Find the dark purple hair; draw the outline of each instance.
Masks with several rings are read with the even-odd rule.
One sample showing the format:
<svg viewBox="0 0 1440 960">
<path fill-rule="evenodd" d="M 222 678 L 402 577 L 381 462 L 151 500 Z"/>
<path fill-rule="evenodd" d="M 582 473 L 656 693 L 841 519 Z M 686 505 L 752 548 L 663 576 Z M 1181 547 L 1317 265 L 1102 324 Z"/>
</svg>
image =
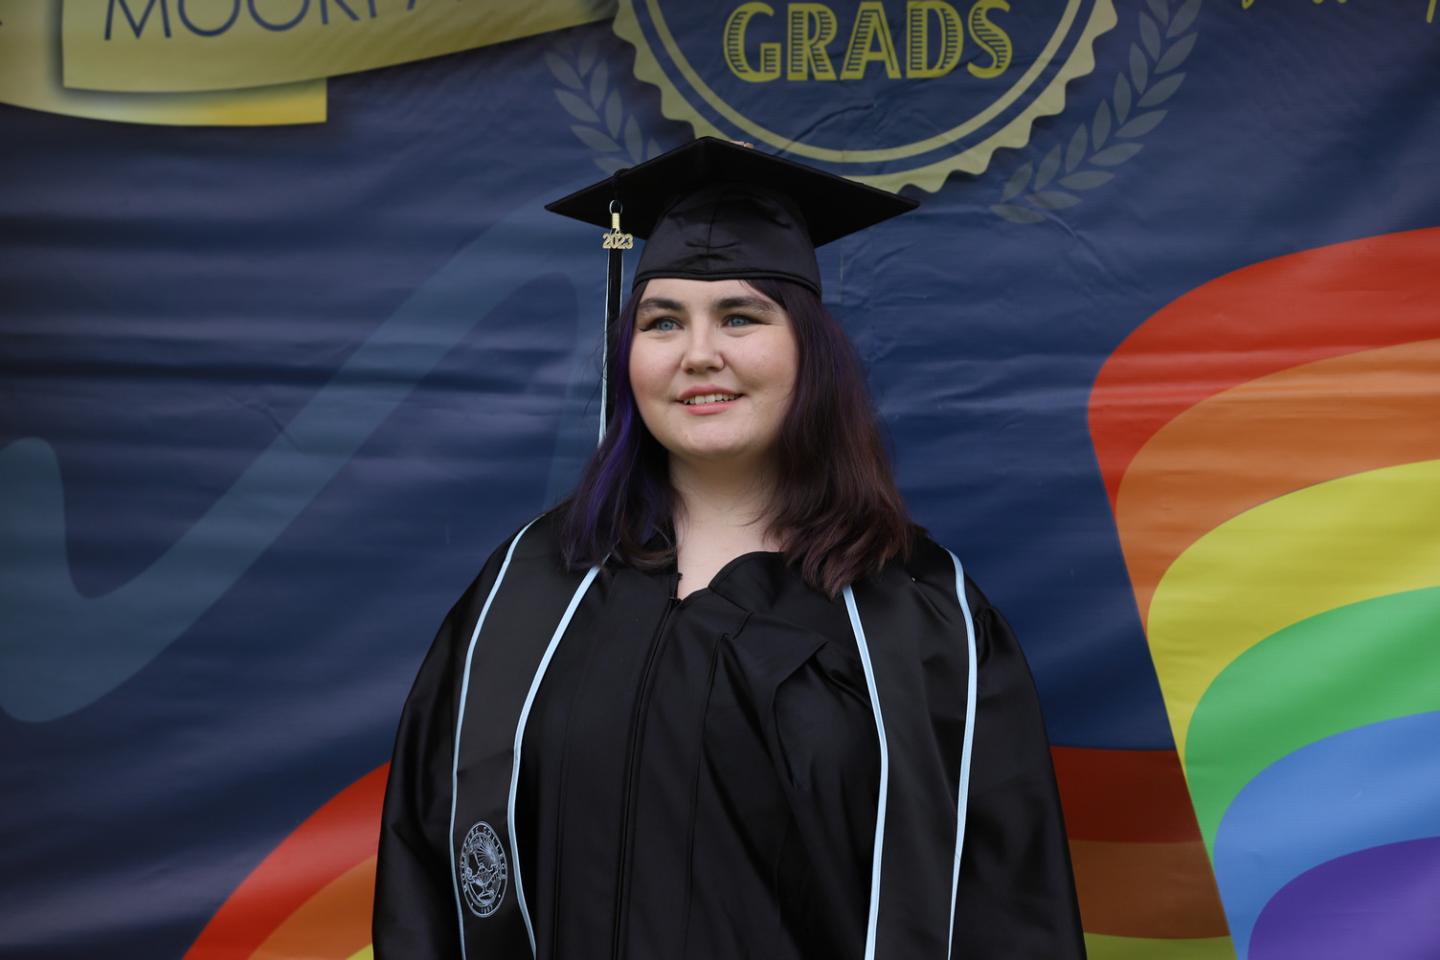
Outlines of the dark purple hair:
<svg viewBox="0 0 1440 960">
<path fill-rule="evenodd" d="M 783 544 L 783 554 L 811 586 L 833 597 L 845 586 L 880 569 L 890 558 L 907 556 L 916 533 L 895 484 L 858 357 L 849 340 L 812 290 L 792 281 L 764 278 L 744 281 L 788 313 L 798 349 L 798 368 L 791 404 L 782 423 L 777 448 L 776 483 L 768 514 L 769 528 Z M 586 467 L 574 492 L 561 507 L 564 559 L 575 568 L 597 564 L 609 555 L 647 570 L 665 566 L 676 556 L 672 522 L 675 500 L 668 473 L 668 453 L 650 433 L 638 413 L 628 374 L 630 350 L 642 285 L 625 304 L 613 335 L 609 379 L 615 404 L 606 436 Z"/>
</svg>

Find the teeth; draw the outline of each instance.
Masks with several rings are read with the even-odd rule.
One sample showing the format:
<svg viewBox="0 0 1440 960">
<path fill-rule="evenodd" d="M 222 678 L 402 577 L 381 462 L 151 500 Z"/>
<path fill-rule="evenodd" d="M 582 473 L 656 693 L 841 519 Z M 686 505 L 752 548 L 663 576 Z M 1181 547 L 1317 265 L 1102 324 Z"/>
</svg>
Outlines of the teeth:
<svg viewBox="0 0 1440 960">
<path fill-rule="evenodd" d="M 724 402 L 737 399 L 739 395 L 715 393 L 715 394 L 700 395 L 689 398 L 683 401 L 687 405 L 697 405 L 720 402 Z"/>
</svg>

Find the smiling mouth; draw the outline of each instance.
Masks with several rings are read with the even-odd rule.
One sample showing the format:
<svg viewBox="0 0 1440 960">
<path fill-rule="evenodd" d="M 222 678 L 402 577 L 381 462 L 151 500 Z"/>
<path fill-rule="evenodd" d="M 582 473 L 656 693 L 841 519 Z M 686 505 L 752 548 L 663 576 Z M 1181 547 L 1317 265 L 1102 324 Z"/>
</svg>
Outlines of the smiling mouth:
<svg viewBox="0 0 1440 960">
<path fill-rule="evenodd" d="M 713 393 L 691 397 L 681 401 L 684 404 L 688 406 L 697 406 L 709 404 L 728 402 L 738 399 L 742 395 L 722 393 Z"/>
</svg>

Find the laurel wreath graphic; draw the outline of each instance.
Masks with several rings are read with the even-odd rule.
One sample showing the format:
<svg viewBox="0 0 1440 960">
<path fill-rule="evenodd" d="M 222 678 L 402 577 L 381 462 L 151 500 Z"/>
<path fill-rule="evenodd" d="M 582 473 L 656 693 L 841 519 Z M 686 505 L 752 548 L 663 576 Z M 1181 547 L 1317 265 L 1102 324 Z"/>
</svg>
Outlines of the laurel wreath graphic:
<svg viewBox="0 0 1440 960">
<path fill-rule="evenodd" d="M 1187 74 L 1179 69 L 1194 50 L 1198 33 L 1193 29 L 1204 0 L 1145 0 L 1139 15 L 1139 39 L 1130 46 L 1127 66 L 1116 74 L 1112 96 L 1101 101 L 1090 119 L 1077 125 L 1065 143 L 1055 144 L 1037 163 L 1029 160 L 1016 169 L 1002 187 L 1000 201 L 989 208 L 997 215 L 1019 225 L 1046 221 L 1048 212 L 1074 207 L 1083 201 L 1080 195 L 1114 180 L 1114 169 L 1141 153 L 1144 138 L 1163 121 L 1169 110 L 1159 108 L 1178 92 Z M 626 111 L 619 86 L 612 87 L 610 66 L 600 57 L 600 35 L 593 33 L 578 45 L 566 37 L 544 54 L 545 63 L 559 85 L 553 92 L 562 107 L 576 122 L 570 125 L 575 136 L 594 151 L 593 162 L 607 174 L 658 155 L 662 149 L 656 140 L 644 136 L 637 118 Z"/>
<path fill-rule="evenodd" d="M 577 46 L 572 43 L 559 43 L 544 55 L 545 64 L 560 85 L 553 91 L 561 106 L 577 123 L 571 125 L 571 130 L 579 140 L 595 151 L 594 162 L 606 175 L 660 154 L 661 149 L 656 140 L 644 138 L 638 119 L 633 114 L 627 115 L 620 89 L 611 87 L 609 66 L 599 55 L 599 36 L 593 33 Z"/>
<path fill-rule="evenodd" d="M 1140 141 L 1160 124 L 1169 111 L 1158 108 L 1178 92 L 1186 75 L 1178 70 L 1194 49 L 1198 34 L 1192 29 L 1204 0 L 1147 0 L 1139 13 L 1139 41 L 1131 44 L 1127 68 L 1116 74 L 1113 95 L 1099 103 L 1092 118 L 1076 127 L 1066 143 L 1054 145 L 1037 163 L 1030 160 L 1018 167 L 1002 187 L 1000 201 L 989 208 L 997 215 L 1018 225 L 1046 221 L 1048 211 L 1067 209 L 1083 202 L 1080 193 L 1100 187 L 1114 178 L 1113 169 L 1129 161 L 1144 148 Z"/>
</svg>

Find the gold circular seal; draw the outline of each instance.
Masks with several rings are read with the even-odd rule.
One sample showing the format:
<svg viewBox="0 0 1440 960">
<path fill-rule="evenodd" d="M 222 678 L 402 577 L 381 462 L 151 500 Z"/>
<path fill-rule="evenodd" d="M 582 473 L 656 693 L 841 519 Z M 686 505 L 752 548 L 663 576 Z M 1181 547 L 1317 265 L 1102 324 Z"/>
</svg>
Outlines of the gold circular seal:
<svg viewBox="0 0 1440 960">
<path fill-rule="evenodd" d="M 843 147 L 767 127 L 716 90 L 718 80 L 730 79 L 712 57 L 701 68 L 685 55 L 659 0 L 621 0 L 614 20 L 614 32 L 636 49 L 635 76 L 659 89 L 664 116 L 689 123 L 697 136 L 707 135 L 765 143 L 776 150 L 826 166 L 856 180 L 894 191 L 909 184 L 933 192 L 956 170 L 977 176 L 987 169 L 995 150 L 1027 145 L 1036 119 L 1060 114 L 1065 108 L 1067 84 L 1095 70 L 1094 41 L 1118 23 L 1113 0 L 1061 0 L 1047 36 L 1031 38 L 1032 48 L 1014 62 L 1009 37 L 989 19 L 1024 0 L 973 0 L 968 17 L 957 20 L 961 35 L 926 52 L 927 15 L 961 18 L 954 5 L 943 0 L 910 0 L 902 33 L 907 48 L 904 66 L 879 1 L 853 5 L 850 40 L 836 70 L 827 53 L 830 42 L 840 40 L 836 12 L 824 3 L 790 3 L 778 11 L 768 3 L 739 3 L 730 13 L 714 46 L 724 46 L 724 64 L 744 82 L 812 81 L 809 105 L 826 104 L 813 81 L 843 81 L 877 74 L 918 92 L 922 83 L 934 99 L 935 85 L 958 66 L 967 28 L 972 40 L 991 53 L 991 64 L 966 66 L 970 75 L 1002 81 L 979 100 L 971 96 L 963 116 L 924 124 L 923 137 L 876 147 L 845 137 Z M 760 45 L 758 57 L 744 51 L 744 34 L 751 19 L 782 20 L 783 40 Z M 943 75 L 932 63 L 936 55 L 947 67 Z"/>
</svg>

